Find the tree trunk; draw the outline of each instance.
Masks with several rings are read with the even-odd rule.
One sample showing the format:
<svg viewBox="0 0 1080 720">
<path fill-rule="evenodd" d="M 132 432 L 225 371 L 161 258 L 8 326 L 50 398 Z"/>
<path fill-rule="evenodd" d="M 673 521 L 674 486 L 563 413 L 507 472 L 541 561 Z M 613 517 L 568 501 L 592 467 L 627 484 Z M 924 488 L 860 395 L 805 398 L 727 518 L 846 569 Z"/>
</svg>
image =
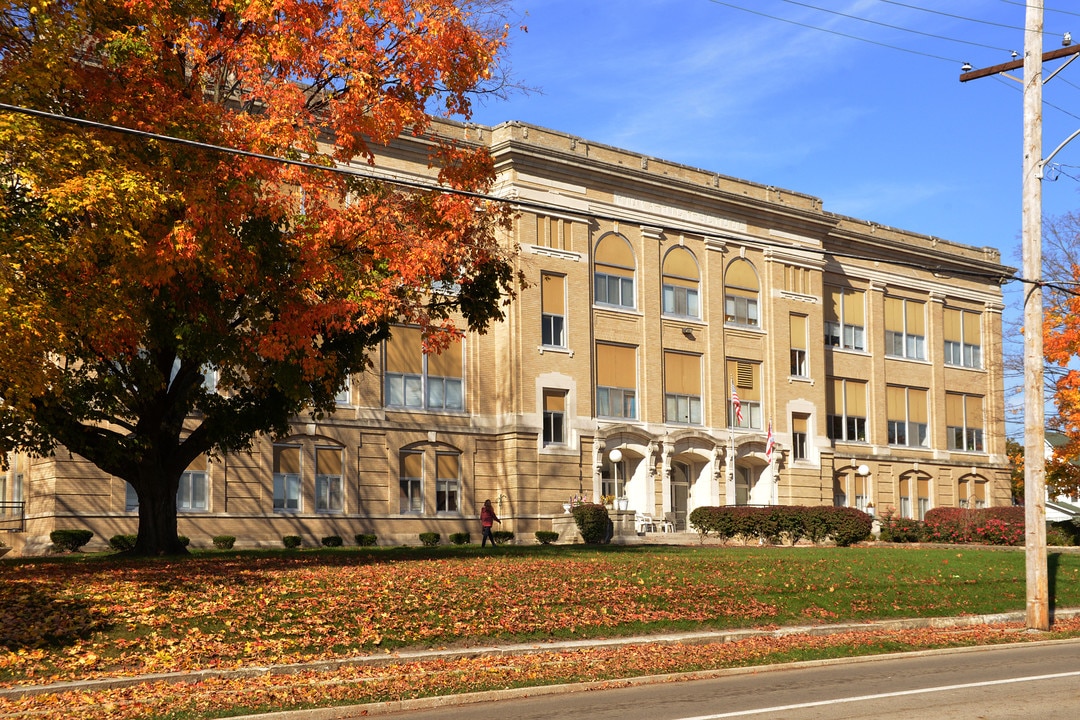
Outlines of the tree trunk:
<svg viewBox="0 0 1080 720">
<path fill-rule="evenodd" d="M 145 556 L 178 555 L 188 554 L 187 548 L 178 540 L 176 499 L 179 477 L 159 477 L 141 478 L 133 484 L 139 499 L 139 526 L 137 540 L 132 554 Z"/>
</svg>

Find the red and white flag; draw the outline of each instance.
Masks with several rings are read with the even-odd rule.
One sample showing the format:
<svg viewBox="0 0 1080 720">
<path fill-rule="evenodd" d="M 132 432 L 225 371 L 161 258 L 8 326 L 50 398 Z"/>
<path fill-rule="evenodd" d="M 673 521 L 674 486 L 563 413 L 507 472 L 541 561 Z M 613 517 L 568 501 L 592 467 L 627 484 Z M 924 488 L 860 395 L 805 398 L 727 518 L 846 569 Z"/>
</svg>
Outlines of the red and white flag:
<svg viewBox="0 0 1080 720">
<path fill-rule="evenodd" d="M 774 439 L 771 422 L 771 417 L 768 424 L 768 429 L 765 448 L 765 456 L 767 462 L 771 462 L 772 455 L 774 447 Z"/>
<path fill-rule="evenodd" d="M 734 412 L 734 415 L 738 425 L 743 422 L 743 417 L 741 403 L 735 386 L 733 382 L 731 382 L 731 401 Z"/>
</svg>

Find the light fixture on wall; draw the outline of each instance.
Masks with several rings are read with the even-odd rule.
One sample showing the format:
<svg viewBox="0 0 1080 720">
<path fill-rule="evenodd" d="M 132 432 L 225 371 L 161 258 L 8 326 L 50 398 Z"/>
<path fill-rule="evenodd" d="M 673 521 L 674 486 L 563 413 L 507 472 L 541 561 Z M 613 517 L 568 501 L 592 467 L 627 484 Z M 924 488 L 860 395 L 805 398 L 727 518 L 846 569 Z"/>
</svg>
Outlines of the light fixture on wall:
<svg viewBox="0 0 1080 720">
<path fill-rule="evenodd" d="M 691 327 L 683 327 L 681 331 L 684 336 L 689 339 L 694 339 L 693 330 Z"/>
<path fill-rule="evenodd" d="M 865 477 L 870 474 L 870 469 L 868 465 L 864 464 L 860 464 L 857 468 L 856 471 L 860 476 Z"/>
</svg>

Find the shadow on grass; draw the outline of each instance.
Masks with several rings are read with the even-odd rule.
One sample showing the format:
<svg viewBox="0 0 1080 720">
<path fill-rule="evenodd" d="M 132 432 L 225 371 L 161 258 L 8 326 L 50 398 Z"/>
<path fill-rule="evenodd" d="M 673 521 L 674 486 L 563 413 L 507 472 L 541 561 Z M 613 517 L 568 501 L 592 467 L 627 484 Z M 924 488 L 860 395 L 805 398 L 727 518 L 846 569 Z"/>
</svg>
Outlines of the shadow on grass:
<svg viewBox="0 0 1080 720">
<path fill-rule="evenodd" d="M 103 618 L 95 614 L 89 605 L 84 602 L 56 596 L 50 593 L 48 589 L 19 582 L 0 584 L 0 646 L 13 652 L 41 648 L 60 648 L 72 645 L 77 641 L 86 639 L 96 632 L 108 630 L 110 626 Z"/>
</svg>

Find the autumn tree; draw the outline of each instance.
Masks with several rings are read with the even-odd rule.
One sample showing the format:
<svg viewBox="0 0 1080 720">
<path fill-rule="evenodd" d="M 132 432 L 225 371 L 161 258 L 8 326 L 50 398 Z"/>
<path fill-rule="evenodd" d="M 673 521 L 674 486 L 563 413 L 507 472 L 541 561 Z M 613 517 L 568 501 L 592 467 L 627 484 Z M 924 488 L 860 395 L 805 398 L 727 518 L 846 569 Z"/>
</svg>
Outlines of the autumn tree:
<svg viewBox="0 0 1080 720">
<path fill-rule="evenodd" d="M 429 349 L 499 319 L 514 282 L 511 266 L 495 239 L 506 212 L 474 199 L 491 186 L 494 166 L 485 150 L 430 138 L 441 190 L 422 191 L 331 171 L 331 167 L 374 166 L 378 148 L 405 133 L 430 133 L 434 115 L 468 116 L 475 93 L 495 90 L 506 34 L 497 3 L 462 0 L 299 0 L 177 3 L 160 0 L 0 0 L 0 103 L 99 123 L 88 127 L 13 111 L 0 114 L 0 450 L 47 454 L 60 444 L 132 485 L 139 496 L 138 554 L 184 552 L 177 540 L 176 495 L 180 474 L 201 454 L 247 449 L 259 433 L 282 433 L 298 412 L 327 413 L 347 376 L 366 367 L 370 350 L 396 321 L 424 326 Z M 235 155 L 214 148 L 238 148 L 260 156 Z M 117 127 L 152 133 L 150 137 L 115 132 Z M 435 285 L 458 288 L 456 293 L 430 292 Z M 259 155 L 304 161 L 289 165 Z"/>
<path fill-rule="evenodd" d="M 1047 462 L 1047 489 L 1054 495 L 1075 495 L 1080 493 L 1080 214 L 1069 213 L 1044 224 L 1044 348 L 1047 364 L 1046 376 L 1058 414 L 1047 423 L 1066 436 L 1068 441 L 1054 449 L 1053 457 Z"/>
</svg>

